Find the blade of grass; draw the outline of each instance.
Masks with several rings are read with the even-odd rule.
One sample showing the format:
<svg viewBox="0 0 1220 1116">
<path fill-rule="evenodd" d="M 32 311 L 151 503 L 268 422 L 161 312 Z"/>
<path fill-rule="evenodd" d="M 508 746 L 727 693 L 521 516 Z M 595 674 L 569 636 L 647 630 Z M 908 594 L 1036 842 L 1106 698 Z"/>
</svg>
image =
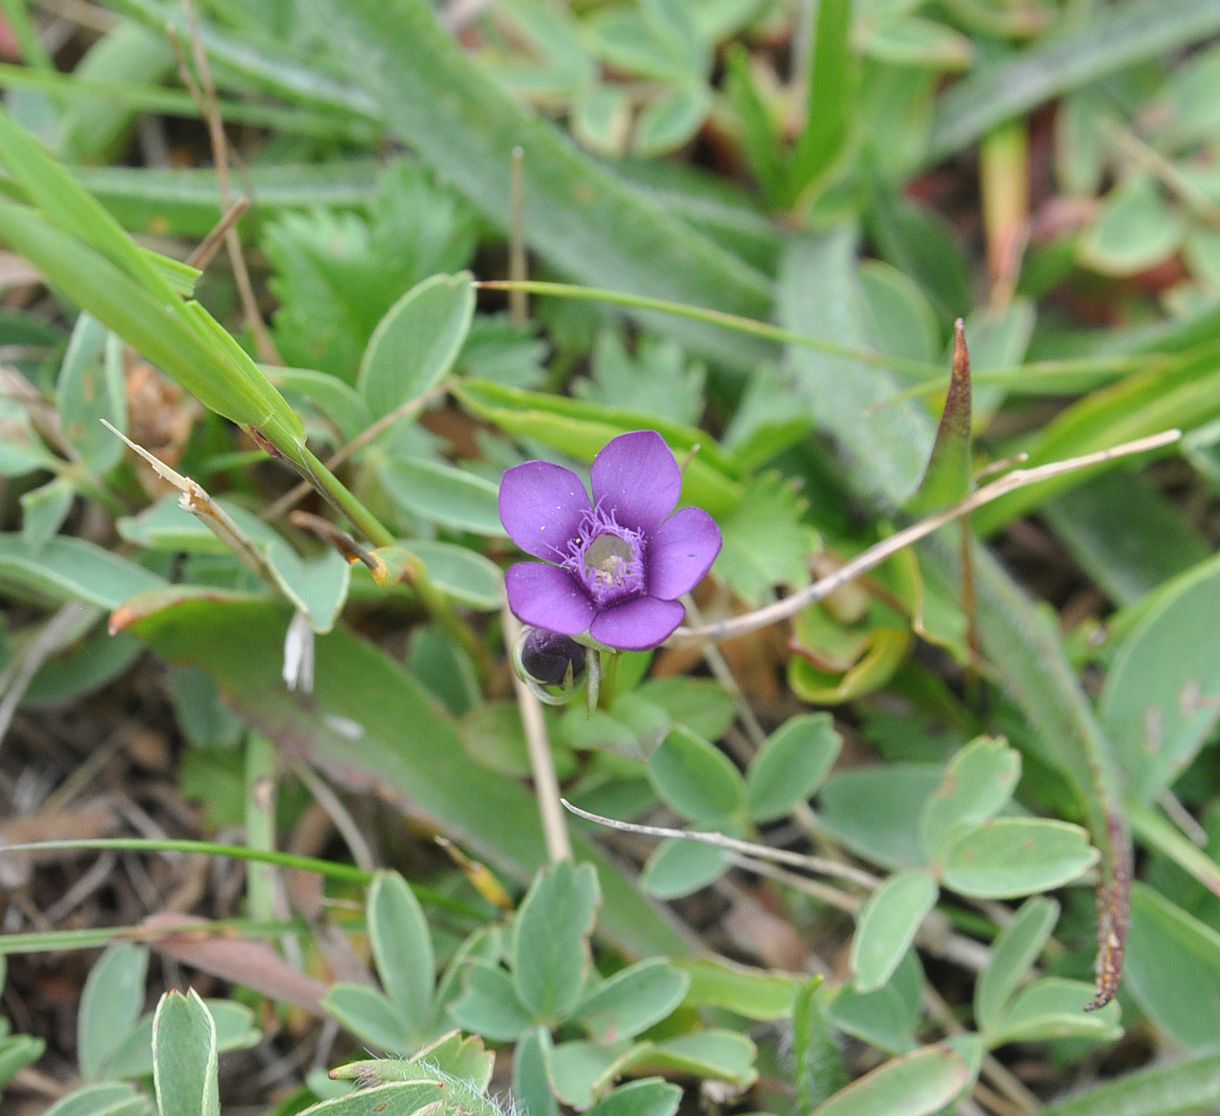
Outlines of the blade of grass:
<svg viewBox="0 0 1220 1116">
<path fill-rule="evenodd" d="M 1063 93 L 1138 62 L 1179 49 L 1220 32 L 1220 5 L 1192 0 L 1129 0 L 1125 3 L 1096 9 L 1094 19 L 997 64 L 986 65 L 951 88 L 939 103 L 925 161 L 936 163 L 969 145 L 991 129 Z"/>
</svg>

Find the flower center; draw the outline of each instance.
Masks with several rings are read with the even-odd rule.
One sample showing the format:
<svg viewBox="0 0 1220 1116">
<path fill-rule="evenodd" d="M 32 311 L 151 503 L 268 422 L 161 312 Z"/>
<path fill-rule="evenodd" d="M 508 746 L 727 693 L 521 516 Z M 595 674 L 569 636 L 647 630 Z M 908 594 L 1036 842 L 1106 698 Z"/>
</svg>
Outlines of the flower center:
<svg viewBox="0 0 1220 1116">
<path fill-rule="evenodd" d="M 643 595 L 646 589 L 643 559 L 644 541 L 641 532 L 619 525 L 612 514 L 597 508 L 586 513 L 581 522 L 578 537 L 569 542 L 562 566 L 577 577 L 594 603 L 600 608 L 606 608 Z"/>
</svg>

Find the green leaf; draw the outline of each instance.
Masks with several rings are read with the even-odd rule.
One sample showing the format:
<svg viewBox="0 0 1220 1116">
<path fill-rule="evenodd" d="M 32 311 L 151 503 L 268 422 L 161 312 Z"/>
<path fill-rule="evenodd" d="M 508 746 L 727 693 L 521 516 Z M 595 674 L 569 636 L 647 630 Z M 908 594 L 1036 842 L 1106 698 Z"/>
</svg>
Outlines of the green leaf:
<svg viewBox="0 0 1220 1116">
<path fill-rule="evenodd" d="M 998 1022 L 995 1033 L 988 1036 L 988 1045 L 994 1047 L 1010 1042 L 1032 1042 L 1063 1038 L 1085 1038 L 1097 1041 L 1112 1041 L 1120 1035 L 1118 1002 L 1113 1001 L 1098 1011 L 1084 1012 L 1084 1007 L 1092 1001 L 1094 991 L 1091 985 L 1081 981 L 1047 977 L 1034 982 L 1024 989 L 1004 1011 Z"/>
<path fill-rule="evenodd" d="M 496 611 L 501 607 L 502 591 L 502 570 L 483 555 L 464 547 L 430 540 L 412 540 L 411 552 L 423 561 L 435 586 L 456 602 L 470 608 L 485 611 Z"/>
<path fill-rule="evenodd" d="M 886 1063 L 851 1084 L 814 1110 L 813 1116 L 878 1116 L 882 1113 L 902 1112 L 906 1116 L 926 1116 L 943 1108 L 970 1085 L 974 1075 L 965 1059 L 949 1046 L 943 1044 L 924 1048 Z"/>
<path fill-rule="evenodd" d="M 828 833 L 868 859 L 892 869 L 914 866 L 921 864 L 918 822 L 923 805 L 940 783 L 941 769 L 933 765 L 891 764 L 883 767 L 859 768 L 831 776 L 820 794 L 820 816 Z"/>
<path fill-rule="evenodd" d="M 862 44 L 862 51 L 871 58 L 901 66 L 924 66 L 938 70 L 956 71 L 968 68 L 974 56 L 974 49 L 969 38 L 948 26 L 915 16 L 905 16 L 900 19 L 886 22 L 872 29 Z"/>
<path fill-rule="evenodd" d="M 501 969 L 491 962 L 475 959 L 465 970 L 462 995 L 450 1006 L 449 1013 L 460 1026 L 492 1040 L 511 1041 L 526 1033 L 534 1024 L 530 1009 L 521 1002 L 514 981 Z"/>
<path fill-rule="evenodd" d="M 58 532 L 71 509 L 76 490 L 70 480 L 57 478 L 39 487 L 23 493 L 20 498 L 22 513 L 21 537 L 32 555 L 36 555 Z"/>
<path fill-rule="evenodd" d="M 754 1066 L 756 1047 L 747 1037 L 735 1031 L 709 1029 L 701 1032 L 684 1035 L 664 1042 L 641 1044 L 620 1061 L 616 1067 L 620 1072 L 627 1072 L 636 1067 L 650 1067 L 657 1071 L 732 1082 L 744 1088 L 753 1083 L 757 1076 Z"/>
<path fill-rule="evenodd" d="M 473 318 L 474 294 L 470 274 L 464 273 L 458 276 L 438 275 L 419 283 L 394 304 L 373 332 L 360 367 L 358 385 L 373 418 L 377 420 L 405 404 L 422 398 L 449 373 L 465 340 Z"/>
<path fill-rule="evenodd" d="M 398 873 L 379 872 L 368 895 L 369 932 L 378 974 L 385 990 L 412 1034 L 419 1034 L 429 1018 L 434 984 L 434 956 L 426 919 L 418 901 L 406 881 Z"/>
<path fill-rule="evenodd" d="M 793 1008 L 793 1058 L 795 1066 L 796 1102 L 801 1111 L 810 1110 L 846 1084 L 847 1076 L 839 1046 L 840 1036 L 831 1023 L 829 1009 L 834 993 L 827 989 L 819 977 L 804 982 Z"/>
<path fill-rule="evenodd" d="M 393 500 L 408 511 L 447 527 L 493 537 L 501 537 L 505 534 L 498 512 L 498 486 L 473 473 L 447 464 L 412 458 L 386 460 L 377 470 L 379 478 Z"/>
<path fill-rule="evenodd" d="M 217 1053 L 247 1049 L 257 1044 L 262 1036 L 252 1024 L 253 1014 L 250 1008 L 230 1000 L 208 999 L 204 1004 L 212 1018 L 215 1028 Z M 115 1052 L 108 1071 L 112 1077 L 125 1079 L 148 1078 L 154 1074 L 154 1049 L 153 1038 L 155 1015 L 148 1012 L 127 1035 L 122 1044 Z"/>
<path fill-rule="evenodd" d="M 608 441 L 620 434 L 642 429 L 657 430 L 679 458 L 699 447 L 683 471 L 683 501 L 702 507 L 717 517 L 738 504 L 743 494 L 735 465 L 704 432 L 661 420 L 657 416 L 619 408 L 609 408 L 588 402 L 507 387 L 485 381 L 466 381 L 455 386 L 454 394 L 473 413 L 516 437 L 532 438 L 584 462 L 591 462 Z"/>
<path fill-rule="evenodd" d="M 1220 1031 L 1220 935 L 1214 927 L 1204 924 L 1148 886 L 1136 883 L 1133 894 L 1132 923 L 1127 953 L 1127 987 L 1148 1016 L 1183 1046 L 1194 1051 L 1211 1045 Z"/>
<path fill-rule="evenodd" d="M 351 565 L 337 551 L 327 550 L 316 558 L 302 559 L 288 543 L 277 535 L 273 535 L 265 549 L 271 571 L 280 589 L 295 606 L 309 617 L 311 627 L 316 633 L 324 634 L 332 629 L 346 601 L 351 578 Z"/>
<path fill-rule="evenodd" d="M 807 409 L 821 428 L 832 430 L 861 476 L 861 486 L 875 494 L 885 493 L 888 499 L 904 499 L 913 489 L 927 460 L 931 439 L 926 420 L 909 401 L 894 404 L 892 387 L 857 361 L 793 347 L 787 355 L 788 365 L 797 378 L 797 405 Z M 863 348 L 871 347 L 866 330 L 864 306 L 856 271 L 857 232 L 848 225 L 816 236 L 805 236 L 792 241 L 781 268 L 778 297 L 780 323 L 812 336 L 829 337 L 842 344 Z"/>
<path fill-rule="evenodd" d="M 141 1017 L 149 955 L 146 947 L 120 942 L 108 947 L 91 970 L 82 994 L 77 1022 L 77 1049 L 81 1075 L 87 1081 L 101 1080 L 109 1076 L 111 1060 Z"/>
<path fill-rule="evenodd" d="M 1210 1050 L 1200 1055 L 1135 1070 L 1042 1109 L 1042 1116 L 1184 1116 L 1214 1108 L 1220 1101 L 1220 1052 Z"/>
<path fill-rule="evenodd" d="M 15 1035 L 0 1039 L 0 1090 L 5 1086 L 16 1074 L 42 1057 L 46 1045 L 44 1040 L 26 1035 Z"/>
<path fill-rule="evenodd" d="M 702 82 L 685 82 L 666 91 L 648 103 L 639 116 L 631 142 L 632 154 L 642 158 L 654 158 L 673 151 L 692 139 L 703 125 L 712 106 L 712 94 Z"/>
<path fill-rule="evenodd" d="M 803 520 L 809 503 L 800 493 L 798 485 L 778 472 L 771 471 L 752 478 L 747 484 L 742 498 L 728 514 L 718 517 L 723 539 L 723 549 L 716 562 L 715 571 L 745 602 L 762 604 L 777 585 L 800 586 L 808 582 L 808 559 L 818 548 L 817 532 Z"/>
<path fill-rule="evenodd" d="M 588 941 L 600 897 L 596 874 L 589 865 L 577 866 L 565 860 L 539 873 L 515 917 L 511 943 L 513 982 L 521 1000 L 539 1022 L 556 1023 L 566 1018 L 579 1002 L 590 964 Z"/>
<path fill-rule="evenodd" d="M 682 1096 L 682 1087 L 656 1078 L 649 1078 L 623 1085 L 611 1092 L 589 1110 L 589 1116 L 674 1116 Z"/>
<path fill-rule="evenodd" d="M 650 678 L 642 684 L 636 692 L 639 697 L 664 711 L 673 724 L 680 724 L 706 739 L 720 739 L 735 720 L 736 713 L 732 698 L 718 683 L 711 679 L 677 675 L 672 677 Z M 627 665 L 625 661 L 620 667 L 620 684 Z"/>
<path fill-rule="evenodd" d="M 1059 913 L 1059 904 L 1050 898 L 1034 897 L 1023 904 L 1011 923 L 1000 932 L 993 945 L 990 962 L 980 972 L 974 995 L 974 1014 L 978 1029 L 987 1037 L 995 1030 L 1005 1007 L 1040 954 L 1050 935 Z"/>
<path fill-rule="evenodd" d="M 690 977 L 690 984 L 683 1003 L 692 1007 L 718 1007 L 755 1021 L 768 1022 L 791 1016 L 798 992 L 806 982 L 803 978 L 785 973 L 771 972 L 733 965 L 725 961 L 700 958 L 675 962 L 676 966 Z"/>
<path fill-rule="evenodd" d="M 132 1086 L 114 1082 L 86 1086 L 62 1098 L 46 1110 L 45 1116 L 144 1116 L 148 1110 L 148 1099 L 141 1094 L 137 1094 Z"/>
<path fill-rule="evenodd" d="M 746 777 L 748 807 L 751 818 L 757 822 L 773 821 L 788 814 L 797 804 L 805 801 L 822 785 L 837 759 L 842 743 L 829 713 L 793 716 L 771 735 L 751 762 Z"/>
<path fill-rule="evenodd" d="M 573 392 L 579 397 L 608 408 L 620 407 L 628 399 L 635 410 L 651 413 L 679 424 L 697 424 L 705 406 L 704 389 L 706 370 L 703 365 L 689 362 L 682 350 L 675 342 L 646 335 L 639 339 L 634 356 L 629 354 L 618 330 L 605 329 L 598 336 L 593 350 L 591 378 L 576 381 Z"/>
<path fill-rule="evenodd" d="M 527 1032 L 518 1042 L 514 1051 L 512 1087 L 513 1094 L 524 1110 L 524 1116 L 559 1116 L 559 1108 L 550 1084 L 547 1067 L 552 1047 L 550 1033 L 544 1028 L 540 1027 Z"/>
<path fill-rule="evenodd" d="M 914 514 L 935 512 L 965 499 L 973 487 L 974 467 L 972 437 L 971 361 L 967 349 L 964 329 L 959 318 L 956 324 L 951 378 L 938 430 L 920 486 L 907 507 Z"/>
<path fill-rule="evenodd" d="M 941 98 L 927 160 L 931 165 L 964 148 L 1000 123 L 1013 118 L 1067 90 L 1077 88 L 1143 60 L 1170 53 L 1220 31 L 1220 12 L 1195 0 L 1126 0 L 1047 38 L 1040 45 L 1016 54 L 1004 61 L 980 67 Z"/>
<path fill-rule="evenodd" d="M 179 382 L 209 408 L 239 424 L 258 431 L 290 460 L 298 460 L 305 436 L 301 421 L 241 347 L 196 302 L 181 303 L 175 293 L 156 294 L 80 241 L 51 226 L 30 209 L 0 202 L 0 235 L 15 250 L 36 264 L 53 286 L 82 309 L 86 310 Z"/>
<path fill-rule="evenodd" d="M 1010 798 L 1019 780 L 1021 769 L 1021 756 L 1002 739 L 981 737 L 967 745 L 949 761 L 941 784 L 925 803 L 919 818 L 920 837 L 924 852 L 931 862 L 939 864 L 959 828 L 986 821 L 1000 811 Z"/>
<path fill-rule="evenodd" d="M 316 687 L 309 702 L 286 692 L 279 679 L 285 611 L 267 602 L 183 601 L 168 611 L 143 619 L 135 630 L 163 656 L 180 664 L 202 666 L 223 690 L 231 707 L 271 739 L 293 745 L 316 764 L 342 764 L 347 770 L 364 773 L 411 800 L 469 852 L 511 880 L 526 881 L 547 856 L 533 797 L 520 785 L 480 766 L 465 755 L 456 726 L 411 674 L 375 646 L 340 628 L 316 640 Z M 598 931 L 628 951 L 643 955 L 683 953 L 688 943 L 590 843 L 574 833 L 577 855 L 597 866 L 605 900 Z"/>
<path fill-rule="evenodd" d="M 303 1110 L 299 1116 L 385 1116 L 389 1113 L 399 1116 L 409 1116 L 418 1111 L 431 1110 L 442 1105 L 442 1083 L 434 1081 L 414 1081 L 401 1083 L 383 1084 L 338 1098 L 324 1101 Z"/>
<path fill-rule="evenodd" d="M 623 969 L 592 989 L 582 1000 L 573 1016 L 597 1041 L 610 1042 L 633 1037 L 665 1018 L 681 1003 L 690 983 L 689 977 L 662 958 L 650 958 Z"/>
<path fill-rule="evenodd" d="M 912 869 L 893 875 L 869 897 L 857 918 L 857 928 L 852 943 L 850 960 L 856 990 L 864 995 L 886 985 L 909 948 L 923 919 L 936 904 L 938 889 L 935 881 L 926 870 Z"/>
<path fill-rule="evenodd" d="M 158 1004 L 153 1023 L 154 1078 L 159 1116 L 219 1116 L 217 1037 L 214 1021 L 207 1007 L 194 991 L 190 990 L 186 996 L 174 990 L 164 994 Z"/>
<path fill-rule="evenodd" d="M 420 0 L 347 0 L 327 3 L 337 56 L 351 60 L 351 80 L 368 95 L 396 137 L 474 203 L 498 228 L 507 229 L 511 219 L 509 193 L 504 186 L 515 146 L 523 150 L 524 225 L 527 244 L 552 266 L 575 279 L 641 294 L 649 294 L 766 318 L 771 297 L 762 276 L 696 232 L 682 220 L 577 149 L 551 125 L 502 95 L 493 80 L 439 24 L 429 5 Z M 666 331 L 705 352 L 757 359 L 761 347 L 736 335 L 689 323 L 666 322 Z"/>
<path fill-rule="evenodd" d="M 1078 256 L 1082 263 L 1106 275 L 1123 276 L 1134 274 L 1157 265 L 1176 252 L 1182 240 L 1186 227 L 1181 215 L 1166 202 L 1155 179 L 1142 175 L 1127 179 L 1105 198 L 1100 215 L 1078 242 Z"/>
<path fill-rule="evenodd" d="M 1220 559 L 1210 559 L 1170 583 L 1157 593 L 1137 625 L 1125 636 L 1114 657 L 1100 698 L 1100 713 L 1135 798 L 1146 803 L 1155 800 L 1194 759 L 1220 719 L 1220 708 L 1205 699 L 1220 692 L 1220 646 L 1214 637 L 1220 610 Z"/>
<path fill-rule="evenodd" d="M 684 726 L 678 725 L 669 734 L 648 762 L 648 775 L 661 799 L 679 813 L 691 820 L 710 822 L 735 814 L 745 807 L 746 789 L 740 773 L 724 753 Z"/>
<path fill-rule="evenodd" d="M 640 886 L 649 894 L 661 899 L 679 898 L 701 889 L 720 877 L 728 869 L 730 854 L 724 849 L 706 843 L 669 837 L 659 845 L 646 863 L 640 877 Z"/>
<path fill-rule="evenodd" d="M 965 895 L 983 898 L 1010 898 L 1053 889 L 1077 878 L 1098 860 L 1098 852 L 1089 843 L 1088 832 L 1081 827 L 1064 822 L 1041 819 L 1002 818 L 981 823 L 958 832 L 946 848 L 943 878 L 944 885 Z"/>
<path fill-rule="evenodd" d="M 108 610 L 117 608 L 136 594 L 158 589 L 166 584 L 161 578 L 119 555 L 81 539 L 57 536 L 33 552 L 24 538 L 10 534 L 0 534 L 0 584 L 59 601 L 80 600 Z"/>
<path fill-rule="evenodd" d="M 337 376 L 312 370 L 265 365 L 260 365 L 270 382 L 285 393 L 290 400 L 299 398 L 310 404 L 319 415 L 335 425 L 343 438 L 353 440 L 372 424 L 372 418 L 362 397 L 351 387 Z"/>
<path fill-rule="evenodd" d="M 856 75 L 851 38 L 852 0 L 821 0 L 809 28 L 812 40 L 808 88 L 805 92 L 805 123 L 790 160 L 783 203 L 790 207 L 809 194 L 821 190 L 847 150 L 855 108 L 854 90 Z"/>
<path fill-rule="evenodd" d="M 120 349 L 108 336 L 104 326 L 87 314 L 81 314 L 75 325 L 56 385 L 56 406 L 65 439 L 79 452 L 84 463 L 97 474 L 104 474 L 121 459 L 124 451 L 123 443 L 103 426 L 101 420 L 105 419 L 122 432 L 126 432 L 126 388 Z"/>
<path fill-rule="evenodd" d="M 412 1027 L 397 1006 L 381 993 L 366 985 L 342 982 L 332 986 L 321 1001 L 323 1007 L 351 1033 L 381 1050 L 392 1051 L 407 1049 L 412 1045 Z"/>
</svg>

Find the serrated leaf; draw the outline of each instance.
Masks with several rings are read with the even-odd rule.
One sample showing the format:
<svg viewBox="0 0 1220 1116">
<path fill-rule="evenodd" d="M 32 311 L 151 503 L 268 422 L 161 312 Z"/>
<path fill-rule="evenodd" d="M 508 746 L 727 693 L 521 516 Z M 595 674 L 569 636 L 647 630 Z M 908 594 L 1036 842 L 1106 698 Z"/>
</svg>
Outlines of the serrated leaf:
<svg viewBox="0 0 1220 1116">
<path fill-rule="evenodd" d="M 808 503 L 792 483 L 776 471 L 752 478 L 741 499 L 729 513 L 719 518 L 723 539 L 723 549 L 717 560 L 716 571 L 746 603 L 760 604 L 777 585 L 800 586 L 808 581 L 808 560 L 818 547 L 817 533 L 802 520 Z"/>
<path fill-rule="evenodd" d="M 703 390 L 707 371 L 702 364 L 690 362 L 680 347 L 671 340 L 644 335 L 639 339 L 635 356 L 629 354 L 618 331 L 604 329 L 598 336 L 593 352 L 590 378 L 577 381 L 573 392 L 579 397 L 607 407 L 618 407 L 628 400 L 634 409 L 651 412 L 677 423 L 697 424 L 705 405 Z"/>
<path fill-rule="evenodd" d="M 158 1004 L 153 1023 L 154 1079 L 159 1116 L 220 1116 L 216 1028 L 210 1012 L 195 992 L 191 989 L 185 996 L 175 990 L 164 994 Z"/>
<path fill-rule="evenodd" d="M 996 1028 L 1004 1008 L 1039 955 L 1049 937 L 1059 913 L 1059 904 L 1050 898 L 1035 897 L 1028 900 L 1017 913 L 1011 924 L 1003 929 L 993 944 L 990 962 L 981 970 L 975 991 L 974 1002 L 975 1021 L 980 1031 L 987 1035 Z"/>
<path fill-rule="evenodd" d="M 936 882 L 926 870 L 912 869 L 893 875 L 869 897 L 857 918 L 857 928 L 852 943 L 850 958 L 857 992 L 864 994 L 878 990 L 888 982 L 909 948 L 923 919 L 935 905 L 938 894 Z"/>
<path fill-rule="evenodd" d="M 958 831 L 947 847 L 944 860 L 943 885 L 966 895 L 983 898 L 1011 898 L 1053 889 L 1077 878 L 1097 861 L 1099 852 L 1089 844 L 1089 833 L 1081 827 L 1064 822 L 1041 819 L 1000 818 Z"/>
<path fill-rule="evenodd" d="M 767 822 L 786 815 L 795 805 L 808 799 L 821 785 L 832 769 L 843 744 L 829 713 L 801 715 L 791 718 L 771 735 L 751 762 L 746 776 L 748 807 L 751 818 L 757 822 Z"/>
<path fill-rule="evenodd" d="M 368 894 L 369 932 L 378 974 L 386 992 L 413 1036 L 421 1031 L 429 1017 L 434 984 L 434 957 L 427 922 L 419 903 L 406 881 L 398 873 L 379 872 Z"/>
<path fill-rule="evenodd" d="M 920 814 L 919 825 L 923 851 L 931 862 L 937 863 L 944 854 L 956 830 L 961 827 L 985 821 L 997 813 L 1009 800 L 1019 780 L 1021 769 L 1021 755 L 1001 739 L 983 737 L 973 741 L 955 755 L 946 767 L 943 781 L 926 802 Z"/>
<path fill-rule="evenodd" d="M 523 1004 L 531 1011 L 538 1022 L 557 1022 L 565 1019 L 578 1004 L 590 963 L 588 942 L 600 896 L 596 873 L 591 865 L 563 861 L 539 873 L 515 916 L 511 944 L 513 983 Z"/>
<path fill-rule="evenodd" d="M 432 1080 L 380 1085 L 308 1107 L 299 1116 L 386 1116 L 390 1112 L 396 1116 L 410 1116 L 414 1113 L 429 1111 L 439 1116 L 443 1097 L 441 1084 Z"/>
<path fill-rule="evenodd" d="M 728 817 L 740 811 L 745 806 L 746 788 L 741 775 L 724 753 L 684 726 L 678 725 L 668 735 L 648 762 L 648 775 L 661 799 L 689 820 L 708 822 Z"/>
<path fill-rule="evenodd" d="M 374 419 L 379 419 L 404 404 L 421 398 L 449 373 L 465 341 L 474 314 L 474 293 L 469 273 L 454 276 L 438 275 L 419 283 L 394 304 L 373 332 L 361 363 L 357 385 Z"/>
</svg>

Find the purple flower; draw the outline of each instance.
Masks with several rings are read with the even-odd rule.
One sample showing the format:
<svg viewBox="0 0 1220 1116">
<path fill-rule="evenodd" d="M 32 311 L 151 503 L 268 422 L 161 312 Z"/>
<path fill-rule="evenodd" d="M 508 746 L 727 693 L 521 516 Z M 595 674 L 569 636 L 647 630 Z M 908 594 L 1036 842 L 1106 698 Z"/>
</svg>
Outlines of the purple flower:
<svg viewBox="0 0 1220 1116">
<path fill-rule="evenodd" d="M 499 493 L 499 515 L 509 537 L 525 552 L 550 564 L 520 563 L 507 569 L 506 586 L 510 608 L 522 622 L 571 636 L 587 632 L 595 641 L 619 650 L 648 650 L 661 644 L 684 619 L 684 607 L 675 599 L 690 591 L 707 573 L 722 547 L 721 532 L 709 514 L 698 507 L 673 511 L 681 494 L 682 475 L 674 456 L 660 435 L 651 430 L 617 436 L 604 447 L 592 464 L 592 503 L 579 476 L 564 467 L 540 460 L 526 462 L 506 472 Z"/>
</svg>

